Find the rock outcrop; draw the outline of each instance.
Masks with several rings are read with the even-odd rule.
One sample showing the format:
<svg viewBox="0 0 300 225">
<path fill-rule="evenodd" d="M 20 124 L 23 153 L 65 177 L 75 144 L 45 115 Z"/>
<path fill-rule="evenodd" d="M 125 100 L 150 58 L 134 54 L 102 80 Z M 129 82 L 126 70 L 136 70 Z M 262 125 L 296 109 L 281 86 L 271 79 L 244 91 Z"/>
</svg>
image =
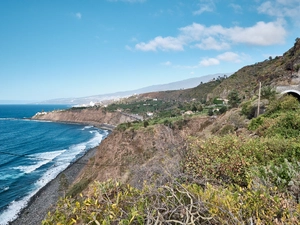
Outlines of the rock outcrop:
<svg viewBox="0 0 300 225">
<path fill-rule="evenodd" d="M 31 118 L 37 120 L 53 121 L 57 122 L 78 123 L 87 124 L 107 128 L 111 128 L 111 129 L 121 123 L 131 122 L 137 120 L 135 117 L 117 111 L 115 112 L 106 112 L 103 108 L 95 107 L 88 108 L 73 108 L 66 110 L 38 113 Z"/>
</svg>

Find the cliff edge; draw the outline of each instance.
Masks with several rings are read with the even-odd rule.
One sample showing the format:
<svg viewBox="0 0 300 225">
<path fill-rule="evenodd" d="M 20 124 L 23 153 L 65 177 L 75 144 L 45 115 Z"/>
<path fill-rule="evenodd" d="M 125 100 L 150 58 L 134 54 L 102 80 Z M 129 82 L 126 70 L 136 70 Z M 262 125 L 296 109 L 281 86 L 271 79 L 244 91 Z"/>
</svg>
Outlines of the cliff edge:
<svg viewBox="0 0 300 225">
<path fill-rule="evenodd" d="M 92 107 L 88 108 L 73 108 L 65 110 L 48 112 L 40 112 L 33 116 L 32 119 L 37 120 L 41 120 L 59 122 L 74 123 L 78 123 L 91 125 L 111 130 L 121 123 L 132 122 L 138 119 L 134 117 L 134 116 L 117 111 L 113 112 L 107 112 L 105 109 L 97 107 Z"/>
</svg>

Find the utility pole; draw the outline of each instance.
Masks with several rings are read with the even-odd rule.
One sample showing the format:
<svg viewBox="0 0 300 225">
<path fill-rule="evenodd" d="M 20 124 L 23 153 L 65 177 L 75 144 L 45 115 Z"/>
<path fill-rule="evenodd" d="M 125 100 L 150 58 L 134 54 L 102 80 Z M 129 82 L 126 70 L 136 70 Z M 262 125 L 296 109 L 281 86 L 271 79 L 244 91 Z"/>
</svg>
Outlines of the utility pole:
<svg viewBox="0 0 300 225">
<path fill-rule="evenodd" d="M 260 103 L 261 89 L 261 82 L 259 82 L 259 88 L 258 101 L 257 114 L 257 118 L 259 116 L 260 110 Z"/>
</svg>

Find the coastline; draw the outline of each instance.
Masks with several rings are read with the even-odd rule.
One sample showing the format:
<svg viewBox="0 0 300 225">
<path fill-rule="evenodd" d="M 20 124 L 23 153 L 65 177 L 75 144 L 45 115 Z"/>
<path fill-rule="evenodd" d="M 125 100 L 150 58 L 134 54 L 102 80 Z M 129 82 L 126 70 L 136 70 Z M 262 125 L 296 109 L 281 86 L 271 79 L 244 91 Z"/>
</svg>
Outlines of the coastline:
<svg viewBox="0 0 300 225">
<path fill-rule="evenodd" d="M 55 206 L 58 199 L 64 195 L 63 191 L 60 191 L 60 175 L 64 174 L 69 184 L 73 183 L 91 157 L 93 157 L 97 150 L 98 146 L 91 149 L 86 152 L 83 156 L 79 158 L 71 164 L 63 171 L 58 174 L 58 176 L 51 181 L 38 191 L 30 200 L 25 208 L 19 213 L 17 218 L 13 221 L 8 223 L 10 225 L 21 225 L 25 224 L 36 225 L 40 225 L 42 221 L 50 210 Z"/>
</svg>

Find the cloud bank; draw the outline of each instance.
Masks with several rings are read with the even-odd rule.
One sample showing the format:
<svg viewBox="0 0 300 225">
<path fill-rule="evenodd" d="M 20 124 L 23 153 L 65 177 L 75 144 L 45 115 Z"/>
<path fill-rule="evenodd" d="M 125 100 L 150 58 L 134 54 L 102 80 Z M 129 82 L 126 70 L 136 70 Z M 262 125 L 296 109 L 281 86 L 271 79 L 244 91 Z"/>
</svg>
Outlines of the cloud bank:
<svg viewBox="0 0 300 225">
<path fill-rule="evenodd" d="M 244 27 L 236 26 L 227 28 L 220 25 L 207 26 L 198 23 L 194 23 L 185 27 L 179 28 L 179 35 L 175 37 L 170 36 L 166 37 L 158 36 L 147 42 L 141 42 L 135 45 L 135 50 L 148 51 L 183 51 L 185 46 L 194 47 L 205 50 L 223 50 L 230 49 L 232 44 L 243 44 L 259 46 L 265 46 L 283 43 L 287 33 L 283 25 L 280 21 L 270 22 L 265 22 L 261 21 L 250 27 Z"/>
</svg>

